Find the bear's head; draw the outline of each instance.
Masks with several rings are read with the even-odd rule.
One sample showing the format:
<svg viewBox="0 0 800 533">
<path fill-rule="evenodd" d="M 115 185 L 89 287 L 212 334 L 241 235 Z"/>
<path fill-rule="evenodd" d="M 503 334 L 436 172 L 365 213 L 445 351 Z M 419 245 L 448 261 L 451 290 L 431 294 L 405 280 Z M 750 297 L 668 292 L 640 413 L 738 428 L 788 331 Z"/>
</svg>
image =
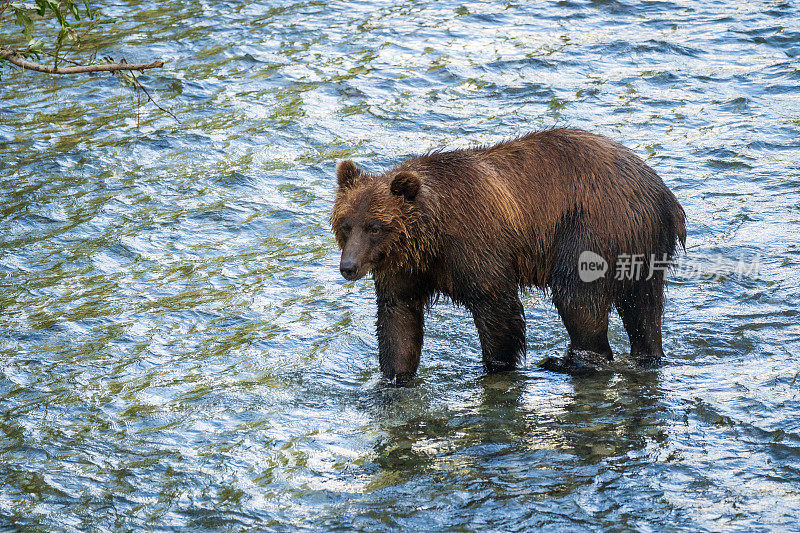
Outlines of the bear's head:
<svg viewBox="0 0 800 533">
<path fill-rule="evenodd" d="M 416 201 L 421 188 L 420 174 L 411 170 L 396 169 L 380 175 L 365 173 L 350 160 L 339 163 L 337 169 L 338 191 L 331 219 L 331 224 L 342 253 L 339 271 L 346 280 L 358 280 L 368 273 L 390 268 L 400 268 L 409 264 L 408 249 L 409 235 L 416 218 Z"/>
</svg>

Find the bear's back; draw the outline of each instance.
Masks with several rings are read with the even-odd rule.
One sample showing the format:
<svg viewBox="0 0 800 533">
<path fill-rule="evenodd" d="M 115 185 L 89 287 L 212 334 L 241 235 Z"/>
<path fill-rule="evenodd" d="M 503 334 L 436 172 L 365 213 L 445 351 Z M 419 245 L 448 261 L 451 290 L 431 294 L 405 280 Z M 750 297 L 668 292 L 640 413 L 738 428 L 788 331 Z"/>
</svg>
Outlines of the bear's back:
<svg viewBox="0 0 800 533">
<path fill-rule="evenodd" d="M 423 211 L 434 214 L 436 231 L 449 251 L 446 257 L 457 256 L 459 261 L 473 261 L 476 255 L 496 257 L 504 255 L 537 265 L 536 271 L 521 276 L 530 285 L 541 285 L 548 276 L 559 250 L 580 244 L 616 254 L 672 252 L 676 235 L 684 241 L 683 211 L 675 198 L 655 172 L 633 152 L 606 137 L 574 129 L 551 129 L 533 133 L 489 147 L 430 153 L 407 162 L 402 166 L 421 171 L 424 176 Z M 466 256 L 459 250 L 469 250 Z"/>
</svg>

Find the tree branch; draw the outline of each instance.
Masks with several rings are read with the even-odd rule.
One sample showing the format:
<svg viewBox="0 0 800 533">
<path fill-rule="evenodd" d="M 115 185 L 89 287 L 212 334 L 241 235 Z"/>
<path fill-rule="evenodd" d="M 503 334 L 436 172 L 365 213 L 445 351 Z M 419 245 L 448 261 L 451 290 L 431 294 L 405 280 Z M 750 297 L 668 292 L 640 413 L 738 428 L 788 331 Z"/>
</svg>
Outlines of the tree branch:
<svg viewBox="0 0 800 533">
<path fill-rule="evenodd" d="M 0 46 L 0 60 L 5 60 L 23 69 L 28 70 L 52 74 L 72 74 L 94 72 L 133 71 L 134 70 L 142 71 L 146 69 L 163 67 L 163 61 L 156 61 L 144 64 L 133 64 L 127 63 L 86 65 L 70 67 L 51 67 L 27 61 L 23 56 L 16 51 L 5 47 Z"/>
</svg>

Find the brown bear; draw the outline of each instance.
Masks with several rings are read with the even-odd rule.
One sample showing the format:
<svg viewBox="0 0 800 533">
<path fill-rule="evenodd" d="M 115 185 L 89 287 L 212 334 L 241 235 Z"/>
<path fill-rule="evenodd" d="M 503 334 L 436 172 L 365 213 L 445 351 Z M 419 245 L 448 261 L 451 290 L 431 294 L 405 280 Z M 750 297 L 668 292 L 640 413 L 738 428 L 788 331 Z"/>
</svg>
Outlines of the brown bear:
<svg viewBox="0 0 800 533">
<path fill-rule="evenodd" d="M 656 173 L 633 152 L 606 137 L 575 129 L 549 129 L 487 147 L 430 153 L 410 159 L 382 174 L 367 173 L 348 160 L 337 166 L 338 190 L 330 222 L 342 252 L 340 272 L 348 280 L 356 280 L 372 272 L 377 298 L 377 329 L 380 369 L 388 380 L 401 384 L 415 374 L 419 364 L 423 339 L 424 312 L 440 294 L 472 312 L 482 347 L 483 364 L 487 371 L 512 370 L 525 355 L 525 321 L 519 291 L 525 287 L 549 288 L 570 339 L 566 362 L 585 352 L 606 362 L 613 359 L 607 335 L 608 319 L 612 305 L 617 309 L 629 337 L 632 361 L 643 366 L 657 365 L 663 355 L 661 329 L 666 268 L 680 243 L 685 248 L 685 214 L 680 204 Z M 605 261 L 608 272 L 582 276 L 586 253 L 599 271 Z M 633 268 L 614 270 L 621 257 Z"/>
</svg>

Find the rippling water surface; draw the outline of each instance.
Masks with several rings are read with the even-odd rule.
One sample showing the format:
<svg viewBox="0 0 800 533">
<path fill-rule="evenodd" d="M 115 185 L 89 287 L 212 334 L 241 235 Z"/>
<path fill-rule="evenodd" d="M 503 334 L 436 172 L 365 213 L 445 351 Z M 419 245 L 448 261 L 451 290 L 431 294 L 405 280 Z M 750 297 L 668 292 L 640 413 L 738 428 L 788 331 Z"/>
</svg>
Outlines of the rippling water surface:
<svg viewBox="0 0 800 533">
<path fill-rule="evenodd" d="M 142 76 L 143 84 L 181 123 L 147 105 L 138 114 L 133 95 L 111 76 L 57 77 L 4 70 L 0 92 L 0 522 L 5 528 L 84 529 L 390 529 L 523 530 L 797 530 L 800 519 L 800 247 L 800 8 L 793 2 L 562 1 L 558 2 L 128 2 L 93 2 L 118 22 L 104 37 L 87 43 L 87 50 L 135 61 L 167 60 L 166 68 Z M 565 334 L 552 304 L 540 292 L 526 295 L 528 364 L 517 373 L 483 375 L 475 328 L 466 312 L 441 303 L 430 312 L 420 375 L 410 388 L 390 391 L 379 383 L 372 282 L 345 283 L 338 275 L 338 253 L 328 227 L 336 161 L 349 157 L 376 171 L 425 150 L 483 144 L 557 124 L 602 132 L 633 148 L 659 172 L 687 210 L 689 239 L 685 261 L 706 274 L 678 271 L 672 279 L 665 319 L 666 365 L 652 374 L 573 378 L 540 370 L 535 363 L 566 348 Z M 628 351 L 625 333 L 618 318 L 609 331 L 615 352 Z M 748 265 L 746 276 L 730 271 L 739 259 Z"/>
</svg>

